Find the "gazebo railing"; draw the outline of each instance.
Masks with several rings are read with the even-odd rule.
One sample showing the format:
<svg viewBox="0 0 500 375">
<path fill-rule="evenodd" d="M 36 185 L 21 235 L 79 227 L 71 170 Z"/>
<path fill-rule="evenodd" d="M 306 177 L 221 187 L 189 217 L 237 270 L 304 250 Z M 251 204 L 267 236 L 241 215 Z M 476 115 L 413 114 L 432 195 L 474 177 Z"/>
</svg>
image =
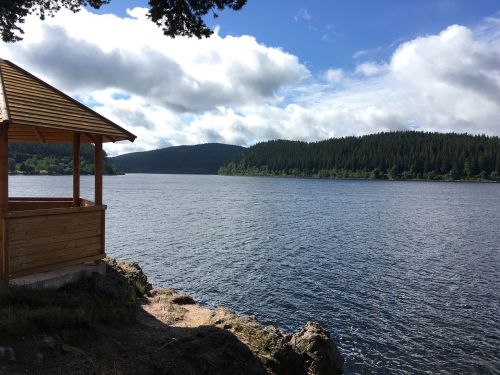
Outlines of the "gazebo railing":
<svg viewBox="0 0 500 375">
<path fill-rule="evenodd" d="M 73 207 L 74 202 L 72 197 L 66 197 L 62 198 L 56 197 L 9 197 L 8 204 L 9 212 L 16 211 L 36 210 L 41 209 L 64 208 Z M 79 207 L 87 207 L 96 205 L 92 201 L 80 198 L 78 204 Z"/>
<path fill-rule="evenodd" d="M 3 249 L 3 258 L 1 262 L 2 277 L 9 279 L 31 274 L 56 270 L 66 266 L 102 259 L 105 252 L 105 214 L 106 206 L 97 206 L 91 201 L 80 199 L 80 207 L 72 207 L 74 198 L 33 198 L 9 198 L 9 210 L 2 218 L 3 230 L 0 236 Z"/>
</svg>

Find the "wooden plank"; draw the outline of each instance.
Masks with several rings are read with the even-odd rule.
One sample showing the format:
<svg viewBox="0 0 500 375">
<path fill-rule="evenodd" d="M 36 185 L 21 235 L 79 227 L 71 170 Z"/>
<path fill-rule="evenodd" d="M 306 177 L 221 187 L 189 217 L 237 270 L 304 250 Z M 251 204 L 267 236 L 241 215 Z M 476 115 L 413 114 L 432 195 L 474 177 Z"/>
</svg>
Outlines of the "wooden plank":
<svg viewBox="0 0 500 375">
<path fill-rule="evenodd" d="M 8 127 L 6 126 L 0 128 L 0 216 L 3 218 L 8 211 Z M 9 253 L 8 232 L 5 220 L 2 220 L 2 254 L 0 254 L 2 258 L 2 278 L 7 280 L 9 273 Z"/>
<path fill-rule="evenodd" d="M 69 111 L 65 102 L 64 104 L 57 102 L 51 101 L 50 99 L 42 97 L 36 98 L 31 97 L 28 93 L 24 94 L 20 94 L 11 92 L 10 95 L 11 99 L 17 104 L 32 105 L 37 106 L 37 105 L 49 107 L 51 106 L 55 109 L 63 111 L 74 114 L 74 115 L 79 116 L 90 117 L 91 115 L 87 113 L 82 109 L 77 109 Z"/>
<path fill-rule="evenodd" d="M 27 202 L 15 202 L 9 201 L 9 209 L 11 212 L 14 211 L 37 210 L 42 209 L 61 208 L 72 207 L 72 201 L 50 202 L 37 201 Z"/>
<path fill-rule="evenodd" d="M 8 212 L 8 127 L 0 127 L 0 212 L 4 213 Z"/>
<path fill-rule="evenodd" d="M 31 237 L 13 241 L 14 240 L 9 239 L 9 246 L 13 248 L 13 249 L 19 246 L 46 246 L 44 245 L 68 241 L 72 241 L 83 238 L 92 237 L 99 235 L 101 235 L 101 228 L 97 228 L 99 229 L 94 229 L 71 233 L 65 233 L 61 234 L 53 233 L 49 235 L 41 237 L 35 238 Z"/>
<path fill-rule="evenodd" d="M 13 71 L 7 71 L 2 65 L 2 75 L 4 79 L 6 88 L 7 94 L 9 93 L 9 89 L 18 88 L 26 90 L 31 90 L 35 91 L 40 94 L 46 94 L 46 96 L 52 96 L 62 101 L 68 102 L 68 100 L 60 95 L 51 90 L 47 90 L 44 86 L 32 80 L 17 72 Z"/>
<path fill-rule="evenodd" d="M 17 241 L 21 239 L 29 237 L 36 238 L 46 236 L 51 232 L 60 234 L 75 233 L 90 230 L 100 230 L 102 226 L 101 217 L 86 221 L 73 220 L 56 227 L 44 225 L 44 223 L 23 224 L 9 225 L 8 228 L 9 237 L 11 241 Z"/>
<path fill-rule="evenodd" d="M 10 220 L 8 224 L 9 232 L 10 236 L 19 236 L 29 234 L 30 230 L 33 234 L 38 231 L 43 232 L 45 230 L 46 235 L 53 233 L 64 233 L 64 230 L 73 231 L 85 231 L 87 228 L 94 229 L 100 225 L 101 221 L 101 212 L 94 212 L 92 216 L 88 215 L 66 216 L 59 215 L 46 217 L 36 217 L 24 218 L 17 220 Z M 54 218 L 58 219 L 60 220 L 54 220 Z"/>
<path fill-rule="evenodd" d="M 105 254 L 105 233 L 105 211 L 103 210 L 101 214 L 102 215 L 101 222 L 101 244 L 102 254 Z"/>
<path fill-rule="evenodd" d="M 94 163 L 95 161 L 95 202 L 96 206 L 101 206 L 103 202 L 102 203 L 103 183 L 103 153 L 102 136 L 96 136 L 96 141 L 94 149 L 95 158 Z"/>
<path fill-rule="evenodd" d="M 74 221 L 64 225 L 59 228 L 48 228 L 43 226 L 43 224 L 38 223 L 34 225 L 28 225 L 8 226 L 8 232 L 10 241 L 21 241 L 29 237 L 34 238 L 46 237 L 46 236 L 59 234 L 59 235 L 84 232 L 89 231 L 97 231 L 100 233 L 102 225 L 101 220 L 94 220 L 87 223 L 81 223 L 77 221 Z"/>
<path fill-rule="evenodd" d="M 22 135 L 18 135 L 14 132 L 9 138 L 9 143 L 24 142 L 38 142 L 37 138 L 31 135 L 30 136 Z M 72 144 L 72 135 L 68 134 L 67 136 L 61 136 L 55 137 L 49 136 L 45 136 L 46 143 L 57 143 Z M 81 140 L 81 144 L 92 144 L 93 142 L 91 139 L 84 135 L 82 135 Z M 123 140 L 122 138 L 118 140 Z"/>
<path fill-rule="evenodd" d="M 55 103 L 50 103 L 49 101 L 45 102 L 38 100 L 31 103 L 25 103 L 24 100 L 16 100 L 11 104 L 12 109 L 12 113 L 22 113 L 26 111 L 39 113 L 44 115 L 48 115 L 51 117 L 56 117 L 65 119 L 69 119 L 73 121 L 80 121 L 97 124 L 102 124 L 102 122 L 94 117 L 88 115 L 83 112 L 76 112 L 70 111 L 65 107 L 61 105 L 59 106 L 53 104 Z"/>
<path fill-rule="evenodd" d="M 81 207 L 61 208 L 38 210 L 22 211 L 8 212 L 6 215 L 6 219 L 8 220 L 12 218 L 27 217 L 31 217 L 53 215 L 63 215 L 69 213 L 86 212 L 99 211 L 107 207 L 103 205 L 98 207 L 97 206 Z"/>
<path fill-rule="evenodd" d="M 72 132 L 75 130 L 63 124 L 58 126 L 52 125 L 48 125 L 45 123 L 39 122 L 25 121 L 21 123 L 14 123 L 15 129 L 11 132 L 9 132 L 9 138 L 10 142 L 23 142 L 21 141 L 30 142 L 39 142 L 38 138 L 34 136 L 33 132 L 27 133 L 24 131 L 18 129 L 20 128 L 25 128 L 35 126 L 39 128 L 45 139 L 46 143 L 53 143 L 57 142 L 62 143 L 72 143 Z M 89 144 L 90 143 L 94 143 L 93 139 L 92 139 L 82 132 L 81 137 L 81 143 Z M 112 141 L 126 140 L 126 138 L 116 134 L 103 134 L 108 136 L 113 137 Z M 100 132 L 96 131 L 94 132 L 97 134 Z"/>
<path fill-rule="evenodd" d="M 26 201 L 13 201 L 9 200 L 9 209 L 11 209 L 12 205 L 17 205 L 20 209 L 29 210 L 45 208 L 44 209 L 56 208 L 60 208 L 71 207 L 72 200 L 56 201 L 44 201 L 40 200 Z"/>
<path fill-rule="evenodd" d="M 72 198 L 68 197 L 12 197 L 12 196 L 8 198 L 10 203 L 10 201 L 66 201 L 71 202 Z"/>
<path fill-rule="evenodd" d="M 62 247 L 49 253 L 43 253 L 25 254 L 21 256 L 10 259 L 10 268 L 11 272 L 17 271 L 23 268 L 31 268 L 35 267 L 67 260 L 76 259 L 96 254 L 101 254 L 101 248 L 100 239 L 96 239 L 94 242 L 89 244 L 84 247 Z"/>
<path fill-rule="evenodd" d="M 72 143 L 72 132 L 75 130 L 68 129 L 61 125 L 60 127 L 48 126 L 46 124 L 42 123 L 24 122 L 24 123 L 15 124 L 24 127 L 29 127 L 34 126 L 38 127 L 44 136 L 47 143 L 50 140 L 58 140 L 63 141 L 66 143 Z M 38 141 L 36 137 L 34 137 L 33 133 L 29 134 L 19 131 L 14 130 L 9 136 L 9 140 L 12 141 L 13 137 L 23 139 L 32 138 L 35 142 Z M 47 130 L 55 131 L 60 133 L 48 132 Z"/>
<path fill-rule="evenodd" d="M 93 134 L 89 133 L 85 133 L 87 137 L 91 139 L 94 144 L 98 141 L 96 141 L 96 136 Z"/>
<path fill-rule="evenodd" d="M 2 271 L 3 279 L 8 279 L 8 276 L 10 272 L 10 268 L 9 264 L 10 260 L 9 249 L 9 240 L 7 226 L 5 220 L 2 220 L 2 227 L 3 259 L 3 269 Z"/>
<path fill-rule="evenodd" d="M 41 143 L 45 143 L 45 140 L 39 129 L 39 128 L 33 126 L 32 128 L 36 135 L 39 139 Z"/>
<path fill-rule="evenodd" d="M 50 120 L 55 120 L 58 122 L 64 122 L 77 125 L 79 124 L 83 124 L 105 129 L 106 131 L 110 131 L 109 127 L 103 122 L 90 117 L 75 116 L 70 113 L 53 110 L 54 108 L 49 109 L 38 106 L 39 107 L 33 106 L 31 107 L 14 105 L 14 109 L 10 113 L 12 116 L 13 121 L 18 120 L 21 118 L 26 118 L 41 119 L 44 123 Z"/>
<path fill-rule="evenodd" d="M 13 273 L 10 274 L 10 278 L 20 277 L 37 273 L 46 272 L 59 269 L 66 267 L 80 264 L 84 264 L 86 262 L 95 261 L 100 260 L 104 258 L 104 254 L 100 254 L 91 256 L 81 259 L 52 264 L 29 269 L 24 269 L 24 270 Z"/>
<path fill-rule="evenodd" d="M 84 256 L 89 249 L 94 249 L 92 253 L 97 254 L 101 252 L 100 236 L 94 236 L 96 237 L 82 239 L 78 241 L 78 243 L 71 242 L 52 244 L 50 246 L 46 251 L 40 251 L 34 247 L 16 249 L 15 255 L 10 257 L 11 264 L 25 264 L 36 261 L 44 261 L 48 263 L 54 262 L 54 259 L 58 257 L 72 257 L 75 259 Z"/>
<path fill-rule="evenodd" d="M 4 69 L 2 69 L 2 75 L 7 86 L 18 86 L 22 88 L 36 89 L 43 92 L 48 91 L 40 85 L 25 77 L 24 76 L 11 71 L 7 71 Z M 48 94 L 55 95 L 60 98 L 60 96 L 49 90 Z"/>
<path fill-rule="evenodd" d="M 127 139 L 117 132 L 111 129 L 107 129 L 103 127 L 95 127 L 88 124 L 74 124 L 66 122 L 61 122 L 44 119 L 38 119 L 26 116 L 22 116 L 22 118 L 18 117 L 13 118 L 13 122 L 17 125 L 28 126 L 37 126 L 42 128 L 46 128 L 59 129 L 70 131 L 78 131 L 84 133 L 90 133 L 95 134 L 108 135 L 118 137 L 122 140 Z"/>
<path fill-rule="evenodd" d="M 50 254 L 56 253 L 63 251 L 70 252 L 76 249 L 85 249 L 88 247 L 97 247 L 101 248 L 101 236 L 95 236 L 93 237 L 82 238 L 77 240 L 50 244 L 42 248 L 36 246 L 26 247 L 17 247 L 15 252 L 10 255 L 11 262 L 19 263 L 19 258 L 28 257 L 32 257 L 35 259 L 50 257 Z"/>
<path fill-rule="evenodd" d="M 14 93 L 18 95 L 28 95 L 35 98 L 49 98 L 57 103 L 64 104 L 68 103 L 56 95 L 51 94 L 32 87 L 21 86 L 9 83 L 6 83 L 6 88 L 9 94 Z"/>
<path fill-rule="evenodd" d="M 69 124 L 62 121 L 53 122 L 40 120 L 41 121 L 34 121 L 27 119 L 15 119 L 17 125 L 29 127 L 38 127 L 43 135 L 47 144 L 50 139 L 56 141 L 60 140 L 66 143 L 72 143 L 72 136 L 71 132 L 76 131 L 82 132 L 86 131 L 90 131 L 93 133 L 100 134 L 104 130 L 85 127 L 78 125 Z M 34 142 L 39 142 L 38 138 L 33 135 L 35 134 L 28 134 L 21 132 L 16 132 L 14 131 L 10 137 L 11 141 L 15 137 L 21 139 L 25 139 L 30 138 L 34 140 Z M 53 133 L 47 133 L 45 129 L 52 129 L 60 132 L 59 134 Z M 112 136 L 116 136 L 115 134 L 111 134 Z"/>
<path fill-rule="evenodd" d="M 105 133 L 120 135 L 124 135 L 117 130 L 106 125 L 106 123 L 97 121 L 87 121 L 83 119 L 78 119 L 66 118 L 63 116 L 58 116 L 56 112 L 54 112 L 50 115 L 41 115 L 36 111 L 31 110 L 27 108 L 21 111 L 19 110 L 14 110 L 10 112 L 12 123 L 21 123 L 25 124 L 29 121 L 32 124 L 56 124 L 60 122 L 70 124 L 73 126 L 81 126 L 83 123 L 85 127 L 82 131 L 93 131 L 90 129 L 101 129 Z"/>
<path fill-rule="evenodd" d="M 13 218 L 9 220 L 9 226 L 14 228 L 25 227 L 29 228 L 32 226 L 41 225 L 47 228 L 53 228 L 66 223 L 70 224 L 75 223 L 82 225 L 86 223 L 98 221 L 100 212 L 98 209 L 97 211 L 81 212 L 78 213 L 70 212 L 65 215 L 54 215 L 46 216 L 42 215 Z"/>
<path fill-rule="evenodd" d="M 24 244 L 28 247 L 27 238 L 30 238 L 32 242 L 38 238 L 41 245 L 44 245 L 43 241 L 46 241 L 47 244 L 51 243 L 62 242 L 65 240 L 64 236 L 74 236 L 74 240 L 80 238 L 85 238 L 89 236 L 89 233 L 93 235 L 101 235 L 102 231 L 102 224 L 100 221 L 91 224 L 82 228 L 75 225 L 66 227 L 57 232 L 52 232 L 51 235 L 47 235 L 47 230 L 39 229 L 35 229 L 31 231 L 24 231 L 26 232 L 19 231 L 15 232 L 9 230 L 8 234 L 11 248 L 15 244 Z"/>
<path fill-rule="evenodd" d="M 80 204 L 80 133 L 74 133 L 73 138 L 73 207 L 78 207 Z"/>
<path fill-rule="evenodd" d="M 85 225 L 85 227 L 80 227 L 76 224 L 68 225 L 50 233 L 48 229 L 41 226 L 25 227 L 21 227 L 15 228 L 9 227 L 8 231 L 10 243 L 17 242 L 27 241 L 27 238 L 35 239 L 40 238 L 56 236 L 60 236 L 81 233 L 85 233 L 91 231 L 100 234 L 102 225 L 100 220 Z"/>
<path fill-rule="evenodd" d="M 114 143 L 117 141 L 114 138 L 108 135 L 104 135 L 103 138 L 103 142 L 110 142 Z"/>
<path fill-rule="evenodd" d="M 46 117 L 48 116 L 41 116 L 34 113 L 24 112 L 14 112 L 14 111 L 9 114 L 11 114 L 13 122 L 32 125 L 38 124 L 47 126 L 52 125 L 52 127 L 69 127 L 72 131 L 76 131 L 105 134 L 116 135 L 120 135 L 119 132 L 109 128 L 102 124 L 96 124 L 84 121 L 80 121 L 61 118 L 56 116 Z"/>
<path fill-rule="evenodd" d="M 10 273 L 22 272 L 27 269 L 31 270 L 37 268 L 50 266 L 53 264 L 59 264 L 64 262 L 73 261 L 77 261 L 78 263 L 82 263 L 80 259 L 98 255 L 103 255 L 97 250 L 92 248 L 92 251 L 87 251 L 78 257 L 70 257 L 66 256 L 56 257 L 52 258 L 50 262 L 48 262 L 45 260 L 38 261 L 34 261 L 29 263 L 20 263 L 17 265 L 11 267 Z"/>
<path fill-rule="evenodd" d="M 32 268 L 54 263 L 76 259 L 84 258 L 92 255 L 101 254 L 101 248 L 100 239 L 96 239 L 95 242 L 84 247 L 68 247 L 46 253 L 29 254 L 11 259 L 10 268 L 11 272 L 19 271 L 24 268 Z"/>
</svg>

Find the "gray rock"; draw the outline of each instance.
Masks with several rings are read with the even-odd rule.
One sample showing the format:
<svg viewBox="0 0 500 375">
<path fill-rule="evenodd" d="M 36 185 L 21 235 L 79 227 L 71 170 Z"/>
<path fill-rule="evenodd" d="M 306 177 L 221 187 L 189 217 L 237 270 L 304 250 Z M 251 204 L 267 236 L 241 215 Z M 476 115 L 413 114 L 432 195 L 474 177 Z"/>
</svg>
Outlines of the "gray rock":
<svg viewBox="0 0 500 375">
<path fill-rule="evenodd" d="M 3 362 L 16 362 L 16 358 L 14 349 L 11 347 L 0 347 L 0 363 Z"/>
<path fill-rule="evenodd" d="M 63 352 L 73 354 L 84 356 L 85 356 L 89 355 L 84 351 L 76 347 L 66 344 L 63 343 L 61 348 Z"/>
<path fill-rule="evenodd" d="M 49 335 L 44 335 L 43 337 L 43 341 L 47 346 L 49 348 L 57 352 L 60 352 L 61 350 L 62 344 L 61 340 L 57 338 L 57 339 Z"/>
<path fill-rule="evenodd" d="M 118 261 L 113 258 L 107 257 L 103 260 L 107 265 L 107 274 L 117 272 L 124 277 L 133 288 L 140 294 L 147 294 L 153 289 L 141 267 L 140 267 L 138 263 L 130 261 Z"/>
<path fill-rule="evenodd" d="M 308 368 L 306 372 L 310 375 L 342 374 L 344 360 L 340 354 L 338 348 L 332 340 L 329 333 L 316 322 L 308 322 L 301 331 L 294 335 L 290 340 L 290 344 L 294 349 L 298 353 L 302 356 Z"/>
<path fill-rule="evenodd" d="M 179 295 L 175 295 L 172 299 L 172 303 L 180 305 L 190 305 L 195 304 L 195 302 L 193 298 L 189 295 L 185 294 L 177 294 Z"/>
</svg>

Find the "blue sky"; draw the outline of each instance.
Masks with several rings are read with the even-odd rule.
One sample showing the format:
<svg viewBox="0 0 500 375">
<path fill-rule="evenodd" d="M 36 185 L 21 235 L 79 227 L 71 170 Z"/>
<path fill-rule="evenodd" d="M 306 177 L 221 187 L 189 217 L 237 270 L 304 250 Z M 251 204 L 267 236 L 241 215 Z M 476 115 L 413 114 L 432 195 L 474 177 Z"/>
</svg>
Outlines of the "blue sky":
<svg viewBox="0 0 500 375">
<path fill-rule="evenodd" d="M 249 146 L 256 142 L 279 138 L 309 141 L 387 131 L 416 129 L 426 131 L 500 135 L 500 3 L 496 0 L 422 0 L 278 1 L 250 0 L 240 12 L 224 11 L 217 19 L 207 18 L 207 22 L 219 31 L 208 39 L 168 38 L 146 17 L 147 3 L 141 0 L 114 0 L 97 12 L 86 9 L 76 14 L 64 10 L 42 22 L 35 16 L 28 17 L 24 25 L 25 33 L 23 42 L 12 44 L 0 43 L 0 56 L 10 60 L 76 98 L 137 135 L 136 143 L 106 144 L 106 151 L 111 155 L 175 145 L 217 142 Z"/>
<path fill-rule="evenodd" d="M 207 23 L 213 27 L 219 25 L 221 35 L 253 35 L 260 42 L 269 46 L 280 47 L 296 56 L 314 72 L 335 66 L 345 69 L 354 68 L 360 57 L 356 58 L 356 52 L 367 51 L 362 57 L 368 57 L 372 60 L 386 60 L 398 45 L 405 41 L 421 36 L 437 33 L 449 25 L 456 24 L 473 27 L 486 17 L 500 13 L 500 4 L 498 0 L 327 0 L 289 0 L 283 1 L 249 0 L 246 6 L 239 12 L 223 11 L 216 20 L 207 16 Z M 126 9 L 138 6 L 147 7 L 147 1 L 137 0 L 114 0 L 96 13 L 112 13 L 126 17 Z"/>
</svg>

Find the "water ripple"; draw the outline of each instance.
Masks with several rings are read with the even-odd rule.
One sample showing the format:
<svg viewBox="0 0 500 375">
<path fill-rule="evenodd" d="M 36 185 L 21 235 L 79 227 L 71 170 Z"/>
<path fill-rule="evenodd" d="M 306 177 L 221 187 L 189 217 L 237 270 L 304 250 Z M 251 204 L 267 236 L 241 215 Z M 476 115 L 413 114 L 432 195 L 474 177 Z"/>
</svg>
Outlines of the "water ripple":
<svg viewBox="0 0 500 375">
<path fill-rule="evenodd" d="M 109 208 L 107 214 L 107 252 L 113 256 L 138 260 L 156 285 L 168 286 L 191 293 L 197 301 L 211 306 L 224 305 L 246 314 L 254 314 L 265 323 L 278 324 L 283 330 L 296 330 L 312 318 L 328 327 L 347 360 L 345 368 L 347 374 L 500 374 L 500 184 L 357 181 L 335 181 L 207 176 L 128 175 L 105 178 L 105 199 Z M 27 177 L 11 176 L 11 195 L 38 195 L 69 196 L 71 191 L 71 177 Z M 82 177 L 82 190 L 85 197 L 92 197 L 92 178 Z"/>
</svg>

